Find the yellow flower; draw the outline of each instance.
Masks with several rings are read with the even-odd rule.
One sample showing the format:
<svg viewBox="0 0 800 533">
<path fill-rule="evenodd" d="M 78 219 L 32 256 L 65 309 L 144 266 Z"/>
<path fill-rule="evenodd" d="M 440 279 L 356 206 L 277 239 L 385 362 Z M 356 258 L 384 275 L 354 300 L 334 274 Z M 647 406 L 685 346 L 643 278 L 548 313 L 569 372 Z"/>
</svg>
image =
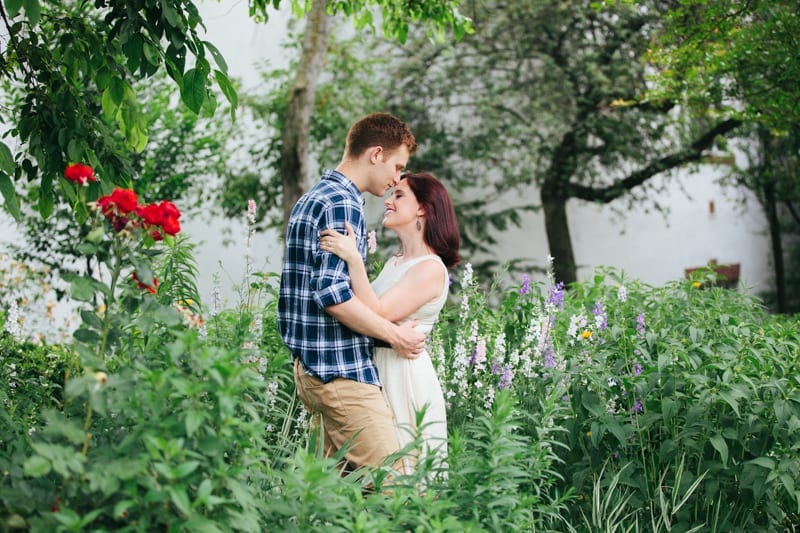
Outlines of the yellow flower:
<svg viewBox="0 0 800 533">
<path fill-rule="evenodd" d="M 98 371 L 93 374 L 93 376 L 96 381 L 102 385 L 104 385 L 107 383 L 108 377 L 106 373 L 102 371 Z"/>
<path fill-rule="evenodd" d="M 692 287 L 696 288 L 700 288 L 701 284 L 699 281 L 696 281 L 692 283 Z"/>
<path fill-rule="evenodd" d="M 592 334 L 592 332 L 591 330 L 587 330 L 580 334 L 583 339 L 587 339 L 591 338 Z"/>
</svg>

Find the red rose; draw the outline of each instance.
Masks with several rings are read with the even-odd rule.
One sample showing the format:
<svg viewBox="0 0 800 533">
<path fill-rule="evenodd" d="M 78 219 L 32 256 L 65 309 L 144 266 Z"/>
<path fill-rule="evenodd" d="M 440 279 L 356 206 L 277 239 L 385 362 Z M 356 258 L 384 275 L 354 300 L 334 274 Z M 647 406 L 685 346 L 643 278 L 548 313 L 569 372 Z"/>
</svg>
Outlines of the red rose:
<svg viewBox="0 0 800 533">
<path fill-rule="evenodd" d="M 158 205 L 154 204 L 147 205 L 136 208 L 136 213 L 148 224 L 155 226 L 160 226 L 162 222 L 163 218 L 162 212 Z"/>
<path fill-rule="evenodd" d="M 121 214 L 130 213 L 138 206 L 138 198 L 136 192 L 130 189 L 115 188 L 111 195 L 111 199 Z"/>
<path fill-rule="evenodd" d="M 179 222 L 177 218 L 166 218 L 162 224 L 162 228 L 165 233 L 169 235 L 173 236 L 180 232 L 181 227 Z"/>
<path fill-rule="evenodd" d="M 163 216 L 162 227 L 165 233 L 173 236 L 180 232 L 181 227 L 178 219 L 180 218 L 181 214 L 178 208 L 171 202 L 167 200 L 163 200 L 159 205 Z"/>
<path fill-rule="evenodd" d="M 145 206 L 141 206 L 136 209 L 136 213 L 150 226 L 160 228 L 166 234 L 173 236 L 180 232 L 181 227 L 178 220 L 181 214 L 178 208 L 171 202 L 166 199 L 157 204 L 150 204 Z M 162 235 L 157 230 L 151 233 L 156 240 L 162 240 Z"/>
<path fill-rule="evenodd" d="M 78 163 L 74 163 L 67 166 L 64 172 L 64 177 L 70 181 L 84 186 L 89 181 L 97 181 L 97 177 L 95 175 L 93 170 L 90 166 Z"/>
</svg>

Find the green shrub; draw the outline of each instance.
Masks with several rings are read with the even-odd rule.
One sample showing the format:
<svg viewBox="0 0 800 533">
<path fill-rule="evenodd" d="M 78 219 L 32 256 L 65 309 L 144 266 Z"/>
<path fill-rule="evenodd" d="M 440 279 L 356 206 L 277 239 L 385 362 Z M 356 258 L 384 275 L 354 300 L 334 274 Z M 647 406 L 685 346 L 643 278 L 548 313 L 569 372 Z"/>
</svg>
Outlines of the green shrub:
<svg viewBox="0 0 800 533">
<path fill-rule="evenodd" d="M 769 316 L 756 300 L 743 294 L 711 286 L 709 274 L 652 288 L 608 269 L 570 287 L 531 282 L 505 287 L 500 277 L 484 293 L 466 264 L 430 341 L 430 350 L 446 395 L 450 438 L 447 469 L 439 469 L 432 457 L 422 457 L 415 472 L 401 477 L 385 466 L 342 475 L 337 458 L 320 458 L 294 390 L 290 355 L 276 331 L 277 275 L 247 272 L 235 309 L 209 309 L 198 300 L 191 245 L 179 239 L 157 239 L 137 226 L 121 231 L 98 216 L 81 249 L 89 262 L 104 265 L 103 278 L 71 277 L 72 297 L 83 304 L 82 321 L 69 347 L 36 345 L 0 335 L 0 371 L 7 387 L 0 388 L 0 468 L 3 529 L 129 531 L 529 531 L 692 531 L 783 530 L 800 521 L 800 362 L 800 323 L 796 318 Z M 399 454 L 418 450 L 419 438 Z"/>
<path fill-rule="evenodd" d="M 714 287 L 704 289 L 701 280 L 679 281 L 656 288 L 626 281 L 609 271 L 571 289 L 553 333 L 567 340 L 562 353 L 568 369 L 570 401 L 574 416 L 562 422 L 568 433 L 569 453 L 563 455 L 564 478 L 588 503 L 595 482 L 606 488 L 624 470 L 618 483 L 628 491 L 627 509 L 634 513 L 633 519 L 654 529 L 688 530 L 697 526 L 716 531 L 742 528 L 777 530 L 797 520 L 800 492 L 795 488 L 800 480 L 800 393 L 798 375 L 800 335 L 796 320 L 768 316 L 755 300 L 738 292 Z M 602 303 L 608 321 L 605 330 L 590 322 L 573 334 L 568 333 L 571 318 L 580 315 L 588 317 L 598 301 Z M 673 494 L 687 500 L 678 508 L 668 506 L 668 520 L 659 520 Z M 589 338 L 582 338 L 581 331 L 591 331 Z"/>
</svg>

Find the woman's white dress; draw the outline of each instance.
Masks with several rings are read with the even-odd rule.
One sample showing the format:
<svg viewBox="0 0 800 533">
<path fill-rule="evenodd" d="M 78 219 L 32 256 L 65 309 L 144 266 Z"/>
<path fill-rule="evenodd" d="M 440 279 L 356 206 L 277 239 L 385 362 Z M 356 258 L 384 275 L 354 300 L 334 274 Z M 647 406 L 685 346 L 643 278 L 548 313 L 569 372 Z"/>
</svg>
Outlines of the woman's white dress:
<svg viewBox="0 0 800 533">
<path fill-rule="evenodd" d="M 445 402 L 441 386 L 430 356 L 426 349 L 417 359 L 406 359 L 390 348 L 375 347 L 374 355 L 385 396 L 393 412 L 401 446 L 407 445 L 418 432 L 416 411 L 427 405 L 421 428 L 423 443 L 422 450 L 424 454 L 435 452 L 438 466 L 444 466 L 447 453 L 447 432 Z M 397 264 L 396 258 L 390 258 L 379 275 L 371 284 L 378 297 L 396 284 L 412 266 L 427 260 L 435 260 L 441 265 L 445 273 L 443 288 L 438 298 L 425 304 L 408 318 L 420 321 L 416 329 L 427 334 L 431 331 L 447 298 L 449 286 L 447 269 L 438 256 L 432 254 L 419 257 Z M 406 471 L 414 468 L 414 459 L 406 462 Z"/>
</svg>

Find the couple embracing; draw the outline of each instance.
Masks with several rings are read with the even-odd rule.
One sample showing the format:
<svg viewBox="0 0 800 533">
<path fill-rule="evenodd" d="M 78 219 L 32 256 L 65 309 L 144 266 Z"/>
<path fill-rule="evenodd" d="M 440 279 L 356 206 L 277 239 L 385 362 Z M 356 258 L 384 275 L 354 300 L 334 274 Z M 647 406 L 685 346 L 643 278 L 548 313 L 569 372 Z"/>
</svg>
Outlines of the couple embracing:
<svg viewBox="0 0 800 533">
<path fill-rule="evenodd" d="M 410 157 L 418 147 L 408 125 L 388 113 L 373 113 L 357 121 L 349 130 L 343 158 L 335 170 L 326 170 L 319 182 L 296 202 L 287 227 L 278 309 L 280 334 L 294 356 L 294 374 L 299 398 L 320 426 L 326 457 L 344 448 L 347 469 L 379 465 L 413 439 L 419 429 L 423 435 L 423 453 L 434 453 L 441 467 L 447 454 L 447 429 L 444 397 L 425 342 L 447 298 L 449 283 L 448 268 L 457 264 L 460 239 L 453 205 L 442 183 L 428 173 L 402 174 Z M 379 276 L 370 285 L 365 266 L 367 241 L 363 193 L 383 197 L 387 193 L 383 226 L 398 234 L 401 250 L 387 261 Z M 400 473 L 411 473 L 415 458 L 407 456 L 391 465 Z M 417 428 L 416 412 L 425 409 L 421 428 Z"/>
</svg>

